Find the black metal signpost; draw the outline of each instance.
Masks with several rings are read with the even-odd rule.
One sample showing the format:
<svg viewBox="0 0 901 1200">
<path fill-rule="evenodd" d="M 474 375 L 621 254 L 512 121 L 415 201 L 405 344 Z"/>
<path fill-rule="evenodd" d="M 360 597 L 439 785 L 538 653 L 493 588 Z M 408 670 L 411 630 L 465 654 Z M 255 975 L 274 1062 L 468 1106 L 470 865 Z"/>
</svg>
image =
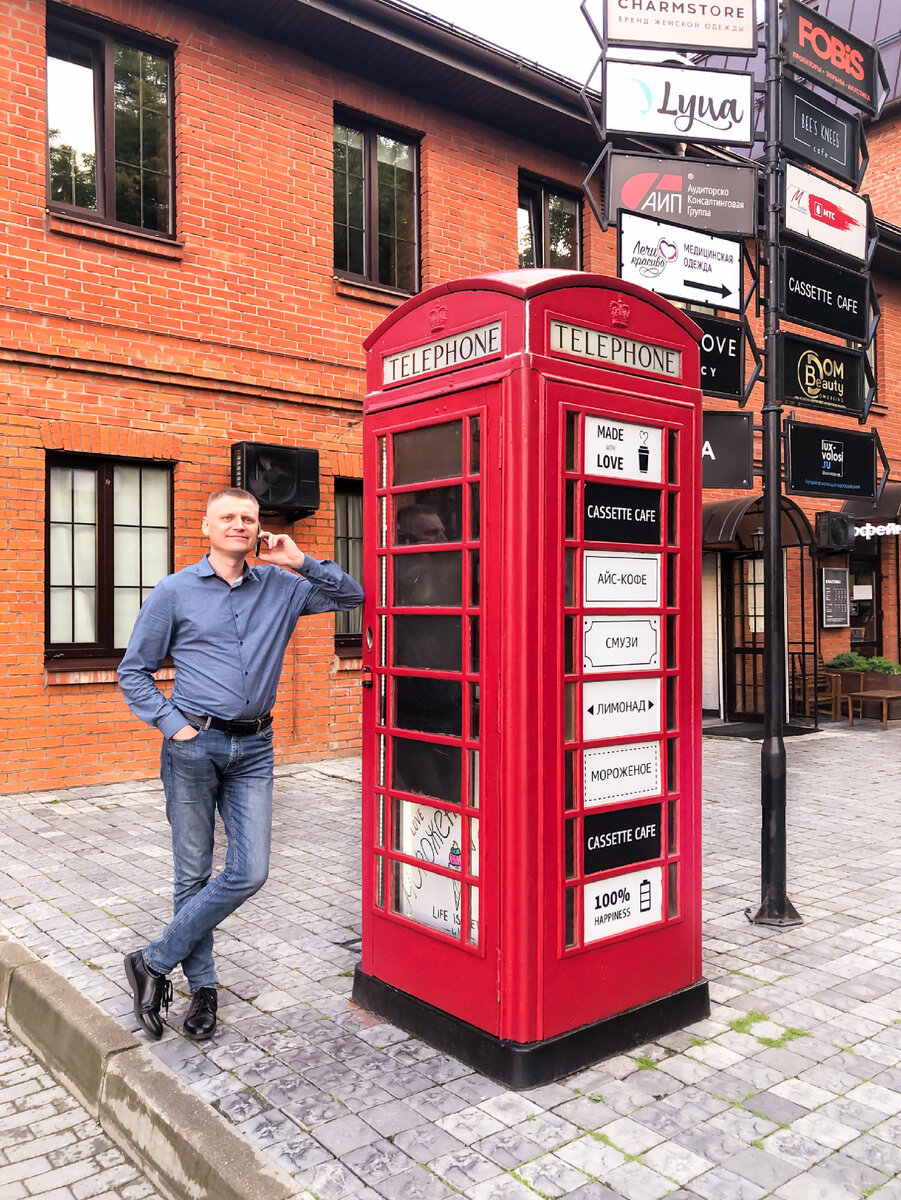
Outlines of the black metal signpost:
<svg viewBox="0 0 901 1200">
<path fill-rule="evenodd" d="M 761 756 L 761 903 L 748 919 L 757 924 L 788 927 L 802 921 L 787 895 L 786 866 L 785 639 L 782 531 L 783 441 L 790 491 L 817 496 L 877 495 L 889 468 L 877 435 L 789 421 L 783 433 L 783 402 L 865 420 L 876 384 L 864 354 L 880 316 L 867 271 L 877 241 L 870 199 L 856 195 L 868 163 L 861 120 L 783 74 L 783 65 L 865 112 L 877 117 L 889 90 L 879 51 L 798 0 L 767 0 L 764 8 L 764 225 L 760 242 L 765 272 L 763 299 L 766 371 L 762 426 L 764 561 L 764 735 Z M 604 0 L 604 31 L 599 30 L 583 0 L 580 8 L 602 51 L 580 94 L 603 149 L 583 181 L 584 197 L 603 230 L 615 218 L 619 226 L 618 255 L 620 273 L 673 298 L 745 314 L 758 279 L 745 294 L 740 263 L 734 260 L 705 298 L 686 269 L 712 243 L 728 247 L 728 224 L 724 210 L 706 220 L 687 210 L 692 171 L 710 168 L 685 157 L 670 169 L 671 158 L 613 154 L 607 129 L 667 143 L 713 142 L 725 147 L 747 144 L 749 108 L 743 73 L 610 61 L 607 44 L 640 43 L 663 36 L 651 18 L 652 0 L 635 0 L 627 6 Z M 703 392 L 745 401 L 761 371 L 760 357 L 744 322 L 701 316 Z M 753 23 L 739 32 L 717 25 L 707 48 L 722 54 L 753 54 L 757 47 Z M 598 495 L 589 518 L 601 529 L 618 509 L 638 510 L 640 498 Z M 779 331 L 780 318 L 854 342 L 858 350 Z M 636 836 L 598 827 L 586 852 L 602 853 L 612 838 Z M 609 158 L 607 209 L 603 212 L 591 185 Z M 717 113 L 719 129 L 695 127 L 701 89 L 706 108 Z M 674 46 L 691 45 L 688 18 L 666 35 Z M 757 364 L 750 382 L 744 381 L 744 345 L 751 347 Z M 598 70 L 605 79 L 601 106 L 589 88 Z M 812 253 L 780 245 L 783 231 Z M 793 159 L 814 165 L 819 174 L 800 169 Z M 638 525 L 653 524 L 654 513 L 642 513 Z M 877 453 L 884 464 L 880 482 L 875 479 Z M 824 172 L 851 186 L 829 184 Z M 694 225 L 697 232 L 689 236 L 678 225 Z M 724 486 L 742 487 L 730 473 Z M 835 265 L 835 255 L 858 269 Z M 714 468 L 705 462 L 705 486 Z M 730 232 L 746 235 L 742 224 Z M 642 236 L 649 225 L 656 236 Z"/>
</svg>

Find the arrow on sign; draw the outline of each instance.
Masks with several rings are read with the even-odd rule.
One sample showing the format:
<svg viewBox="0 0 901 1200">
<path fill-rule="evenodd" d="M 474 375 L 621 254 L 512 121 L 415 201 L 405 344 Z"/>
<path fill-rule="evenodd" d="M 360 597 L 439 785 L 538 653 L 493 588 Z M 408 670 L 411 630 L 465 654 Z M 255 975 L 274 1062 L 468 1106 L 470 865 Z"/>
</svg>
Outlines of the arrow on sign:
<svg viewBox="0 0 901 1200">
<path fill-rule="evenodd" d="M 592 705 L 587 707 L 586 711 L 591 715 L 595 715 L 596 711 L 599 713 L 602 711 L 599 705 L 596 709 L 596 706 Z M 652 709 L 655 706 L 653 701 L 647 700 L 647 706 L 648 710 Z"/>
<path fill-rule="evenodd" d="M 728 296 L 732 294 L 731 290 L 724 285 L 709 285 L 689 279 L 683 279 L 683 287 L 696 289 L 718 294 L 724 299 Z"/>
</svg>

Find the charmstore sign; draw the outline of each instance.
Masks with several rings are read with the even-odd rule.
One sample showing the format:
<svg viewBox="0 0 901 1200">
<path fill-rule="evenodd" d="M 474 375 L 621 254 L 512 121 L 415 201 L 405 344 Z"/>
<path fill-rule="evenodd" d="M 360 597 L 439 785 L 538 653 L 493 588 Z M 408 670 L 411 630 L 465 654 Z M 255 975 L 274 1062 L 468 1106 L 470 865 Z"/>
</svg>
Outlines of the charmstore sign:
<svg viewBox="0 0 901 1200">
<path fill-rule="evenodd" d="M 748 72 L 725 72 L 608 60 L 605 65 L 604 118 L 606 130 L 683 141 L 749 146 L 753 137 L 753 76 Z"/>
<path fill-rule="evenodd" d="M 755 53 L 757 46 L 757 30 L 754 0 L 605 0 L 606 37 L 609 43 L 711 50 Z"/>
</svg>

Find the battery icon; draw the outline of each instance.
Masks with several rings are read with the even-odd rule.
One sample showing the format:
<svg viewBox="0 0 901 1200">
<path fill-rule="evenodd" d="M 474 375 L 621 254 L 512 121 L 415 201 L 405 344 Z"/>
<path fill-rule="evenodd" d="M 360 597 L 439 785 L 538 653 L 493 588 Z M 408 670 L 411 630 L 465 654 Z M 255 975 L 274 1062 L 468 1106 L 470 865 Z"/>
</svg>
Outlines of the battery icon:
<svg viewBox="0 0 901 1200">
<path fill-rule="evenodd" d="M 649 880 L 646 878 L 641 881 L 639 890 L 640 912 L 643 913 L 651 911 L 651 885 Z"/>
</svg>

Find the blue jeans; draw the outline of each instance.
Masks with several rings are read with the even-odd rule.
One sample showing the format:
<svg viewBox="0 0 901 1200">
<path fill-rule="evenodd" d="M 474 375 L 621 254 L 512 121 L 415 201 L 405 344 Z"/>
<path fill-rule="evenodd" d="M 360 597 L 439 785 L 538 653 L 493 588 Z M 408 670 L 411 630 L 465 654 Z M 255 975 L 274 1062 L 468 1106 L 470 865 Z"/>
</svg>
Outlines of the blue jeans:
<svg viewBox="0 0 901 1200">
<path fill-rule="evenodd" d="M 166 814 L 171 827 L 174 863 L 173 919 L 160 936 L 143 950 L 144 961 L 155 973 L 168 974 L 181 962 L 191 993 L 202 987 L 217 987 L 213 953 L 213 930 L 245 900 L 259 890 L 266 881 L 269 867 L 273 779 L 273 731 L 271 726 L 259 733 L 236 738 L 210 728 L 187 740 L 162 742 L 161 774 L 166 800 Z M 221 815 L 227 838 L 227 853 L 223 871 L 211 880 L 216 810 Z"/>
</svg>

